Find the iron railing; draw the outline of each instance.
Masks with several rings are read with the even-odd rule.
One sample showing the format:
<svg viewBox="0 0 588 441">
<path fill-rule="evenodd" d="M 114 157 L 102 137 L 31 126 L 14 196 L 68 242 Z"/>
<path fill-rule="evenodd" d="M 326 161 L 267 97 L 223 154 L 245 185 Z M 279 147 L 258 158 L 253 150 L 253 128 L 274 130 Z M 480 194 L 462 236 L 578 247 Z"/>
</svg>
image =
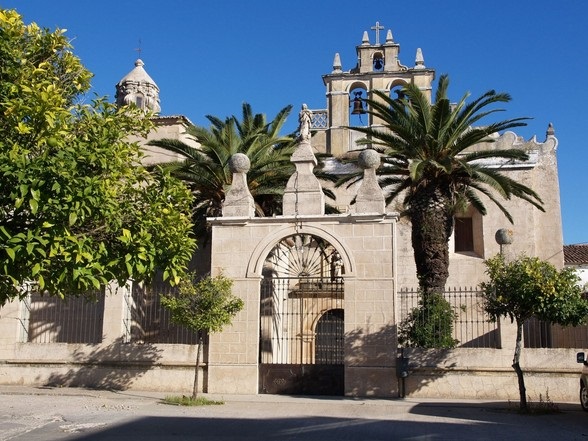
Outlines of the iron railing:
<svg viewBox="0 0 588 441">
<path fill-rule="evenodd" d="M 160 301 L 161 295 L 166 295 L 174 292 L 175 288 L 165 283 L 155 283 L 148 285 L 134 283 L 132 291 L 132 300 L 127 308 L 130 312 L 130 323 L 128 320 L 125 327 L 130 330 L 130 342 L 136 342 L 174 344 L 197 344 L 197 334 L 185 328 L 172 323 L 170 311 L 162 306 Z"/>
<path fill-rule="evenodd" d="M 23 313 L 21 319 L 21 323 L 24 333 L 24 341 L 34 343 L 82 343 L 93 344 L 102 342 L 104 307 L 104 291 L 94 291 L 83 297 L 69 297 L 65 299 L 33 292 L 23 300 Z"/>
<path fill-rule="evenodd" d="M 451 305 L 455 314 L 453 325 L 453 338 L 459 341 L 458 347 L 496 348 L 501 346 L 497 324 L 491 321 L 489 316 L 483 309 L 483 292 L 475 288 L 450 288 L 444 293 L 444 297 Z M 524 347 L 533 348 L 588 348 L 588 326 L 566 327 L 551 324 L 532 318 L 523 324 L 523 341 Z M 404 320 L 417 305 L 420 298 L 418 289 L 405 289 L 399 290 L 400 314 L 400 321 Z"/>
<path fill-rule="evenodd" d="M 500 344 L 496 323 L 491 322 L 483 307 L 482 291 L 471 288 L 448 288 L 443 296 L 449 303 L 454 313 L 452 336 L 458 342 L 457 347 L 480 348 L 497 348 Z M 418 307 L 420 296 L 418 289 L 403 288 L 398 292 L 399 304 L 400 322 L 406 319 L 413 310 Z"/>
<path fill-rule="evenodd" d="M 338 364 L 343 362 L 343 325 L 344 321 L 343 308 L 343 279 L 339 277 L 329 278 L 266 278 L 261 283 L 260 340 L 260 362 L 266 364 Z"/>
<path fill-rule="evenodd" d="M 328 114 L 326 109 L 322 109 L 318 110 L 312 110 L 311 129 L 316 130 L 323 130 L 328 128 Z"/>
</svg>

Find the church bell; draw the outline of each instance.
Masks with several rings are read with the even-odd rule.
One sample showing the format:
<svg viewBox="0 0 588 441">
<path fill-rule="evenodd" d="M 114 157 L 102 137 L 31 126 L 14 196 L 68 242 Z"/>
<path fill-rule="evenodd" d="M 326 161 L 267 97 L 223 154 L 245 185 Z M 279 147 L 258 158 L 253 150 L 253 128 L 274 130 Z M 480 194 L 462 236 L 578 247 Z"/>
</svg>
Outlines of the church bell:
<svg viewBox="0 0 588 441">
<path fill-rule="evenodd" d="M 355 92 L 355 97 L 353 100 L 353 108 L 351 114 L 356 115 L 366 114 L 361 97 L 362 93 L 361 91 L 357 91 L 359 92 Z"/>
</svg>

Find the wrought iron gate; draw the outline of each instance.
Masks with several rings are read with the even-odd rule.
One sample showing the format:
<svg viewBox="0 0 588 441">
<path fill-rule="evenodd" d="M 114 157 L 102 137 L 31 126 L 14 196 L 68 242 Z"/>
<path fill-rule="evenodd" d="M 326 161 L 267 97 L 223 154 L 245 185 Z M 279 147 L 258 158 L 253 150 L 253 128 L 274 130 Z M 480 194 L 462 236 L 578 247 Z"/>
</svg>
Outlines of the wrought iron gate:
<svg viewBox="0 0 588 441">
<path fill-rule="evenodd" d="M 340 257 L 332 246 L 317 236 L 299 234 L 282 239 L 267 257 L 261 289 L 260 330 L 260 393 L 330 395 L 343 395 L 344 322 L 343 295 L 343 269 Z"/>
</svg>

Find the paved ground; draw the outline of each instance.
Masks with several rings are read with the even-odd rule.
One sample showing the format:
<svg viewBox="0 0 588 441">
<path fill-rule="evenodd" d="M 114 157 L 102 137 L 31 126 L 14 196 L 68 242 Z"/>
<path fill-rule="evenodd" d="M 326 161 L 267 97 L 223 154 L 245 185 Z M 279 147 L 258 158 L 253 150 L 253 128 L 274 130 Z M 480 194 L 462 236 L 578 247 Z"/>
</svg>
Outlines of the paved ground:
<svg viewBox="0 0 588 441">
<path fill-rule="evenodd" d="M 225 405 L 186 408 L 161 404 L 160 400 L 165 394 L 145 392 L 111 392 L 77 389 L 55 389 L 0 386 L 0 440 L 52 441 L 57 440 L 135 440 L 148 441 L 171 440 L 175 441 L 188 440 L 220 441 L 231 440 L 319 440 L 324 441 L 367 440 L 559 440 L 588 440 L 588 413 L 582 411 L 578 403 L 559 404 L 560 413 L 544 415 L 518 415 L 513 404 L 492 402 L 420 399 L 389 400 L 336 398 L 287 397 L 266 395 L 210 397 L 224 400 Z"/>
</svg>

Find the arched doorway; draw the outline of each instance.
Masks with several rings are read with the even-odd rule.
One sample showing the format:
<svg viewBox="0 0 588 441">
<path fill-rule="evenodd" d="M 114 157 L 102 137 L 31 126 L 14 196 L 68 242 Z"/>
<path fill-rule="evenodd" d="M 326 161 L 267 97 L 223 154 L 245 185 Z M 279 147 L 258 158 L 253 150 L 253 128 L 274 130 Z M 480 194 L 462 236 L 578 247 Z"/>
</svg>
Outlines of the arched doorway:
<svg viewBox="0 0 588 441">
<path fill-rule="evenodd" d="M 345 272 L 342 260 L 335 248 L 323 238 L 310 234 L 294 234 L 279 241 L 271 250 L 265 260 L 261 285 L 260 326 L 260 374 L 259 393 L 330 395 L 343 395 L 343 302 L 344 298 L 343 279 Z"/>
</svg>

